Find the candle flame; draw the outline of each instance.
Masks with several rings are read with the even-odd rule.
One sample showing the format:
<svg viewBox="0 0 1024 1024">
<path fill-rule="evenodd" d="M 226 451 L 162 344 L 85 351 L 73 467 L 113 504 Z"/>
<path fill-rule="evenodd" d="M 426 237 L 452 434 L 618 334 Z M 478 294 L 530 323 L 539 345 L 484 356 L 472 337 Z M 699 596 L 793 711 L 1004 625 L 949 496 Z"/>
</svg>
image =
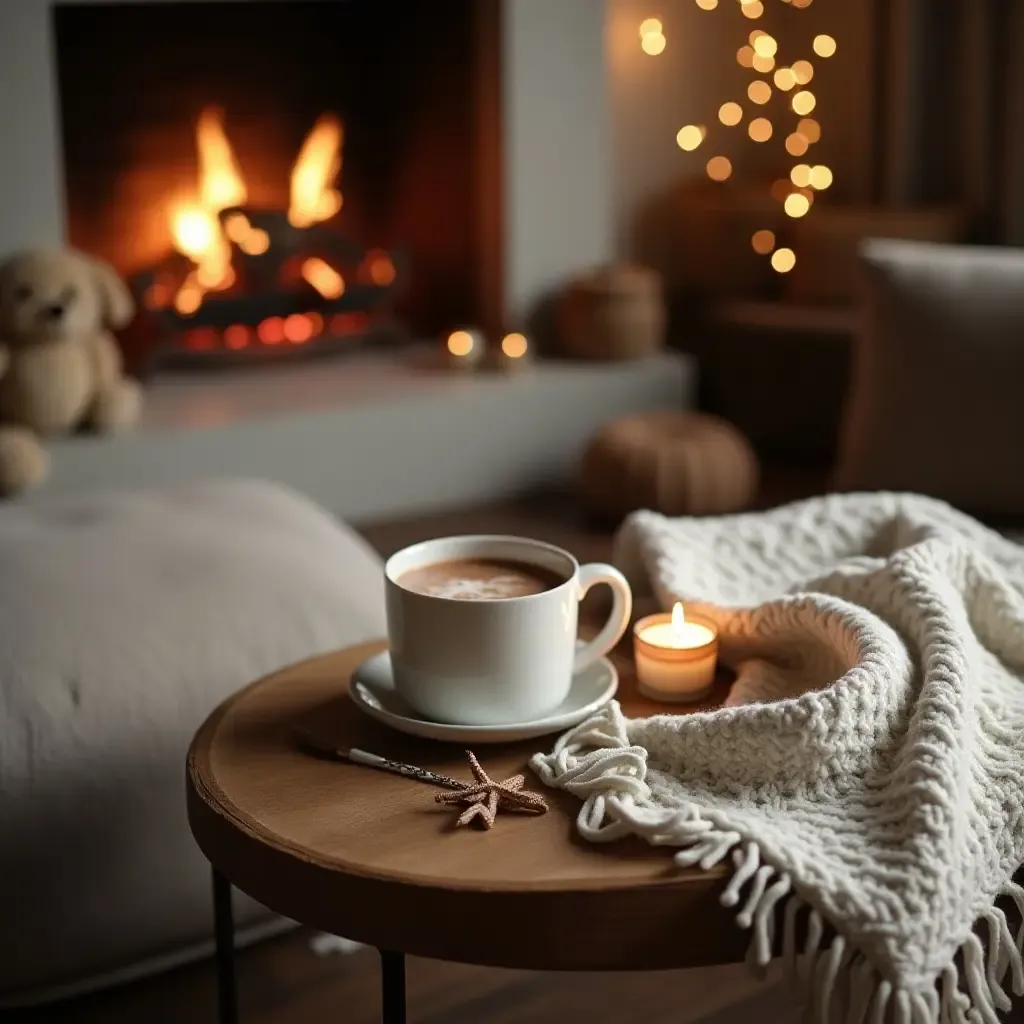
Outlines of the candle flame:
<svg viewBox="0 0 1024 1024">
<path fill-rule="evenodd" d="M 676 602 L 673 607 L 671 615 L 671 623 L 673 630 L 677 633 L 681 631 L 685 621 L 684 607 L 682 602 Z"/>
</svg>

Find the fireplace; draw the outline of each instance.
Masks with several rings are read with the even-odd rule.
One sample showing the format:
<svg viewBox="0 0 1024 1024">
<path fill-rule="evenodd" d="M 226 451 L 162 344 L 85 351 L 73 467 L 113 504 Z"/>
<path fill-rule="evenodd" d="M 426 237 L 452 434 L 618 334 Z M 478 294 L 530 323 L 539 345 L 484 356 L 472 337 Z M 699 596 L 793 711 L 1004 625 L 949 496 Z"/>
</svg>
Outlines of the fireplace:
<svg viewBox="0 0 1024 1024">
<path fill-rule="evenodd" d="M 53 8 L 69 243 L 109 262 L 131 282 L 142 312 L 127 343 L 132 361 L 197 365 L 262 361 L 434 334 L 453 324 L 494 322 L 496 313 L 488 304 L 498 260 L 493 212 L 498 204 L 496 6 L 491 0 L 434 0 L 426 6 L 399 0 L 195 0 L 165 3 L 76 3 Z"/>
</svg>

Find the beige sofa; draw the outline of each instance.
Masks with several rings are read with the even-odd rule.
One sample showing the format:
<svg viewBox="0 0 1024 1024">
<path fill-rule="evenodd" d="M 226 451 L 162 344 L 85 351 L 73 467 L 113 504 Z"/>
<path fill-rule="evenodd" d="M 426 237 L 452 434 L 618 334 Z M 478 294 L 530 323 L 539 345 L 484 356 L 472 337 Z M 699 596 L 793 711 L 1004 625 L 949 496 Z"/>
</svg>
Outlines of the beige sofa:
<svg viewBox="0 0 1024 1024">
<path fill-rule="evenodd" d="M 201 952 L 211 933 L 209 869 L 189 836 L 184 803 L 184 758 L 193 732 L 208 713 L 235 689 L 285 664 L 383 633 L 380 561 L 356 535 L 304 499 L 275 485 L 247 481 L 199 483 L 156 494 L 110 495 L 0 507 L 0 871 L 5 895 L 0 924 L 0 1006 L 51 998 L 149 970 Z M 268 912 L 240 899 L 239 924 L 266 926 Z"/>
</svg>

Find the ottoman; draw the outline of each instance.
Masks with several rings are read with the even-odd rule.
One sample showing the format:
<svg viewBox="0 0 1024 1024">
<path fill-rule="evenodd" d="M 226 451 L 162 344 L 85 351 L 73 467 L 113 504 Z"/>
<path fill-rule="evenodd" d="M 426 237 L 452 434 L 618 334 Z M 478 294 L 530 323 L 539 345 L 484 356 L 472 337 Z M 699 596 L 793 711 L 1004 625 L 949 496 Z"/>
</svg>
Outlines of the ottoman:
<svg viewBox="0 0 1024 1024">
<path fill-rule="evenodd" d="M 0 508 L 0 866 L 5 895 L 0 924 L 0 1006 L 29 1002 L 123 978 L 200 953 L 212 934 L 209 868 L 188 833 L 185 811 L 184 758 L 193 733 L 217 703 L 246 683 L 292 662 L 384 634 L 381 562 L 361 539 L 310 502 L 276 485 L 249 481 L 198 482 L 159 493 L 107 495 L 9 505 Z M 266 922 L 270 914 L 249 901 L 239 900 L 240 926 Z"/>
</svg>

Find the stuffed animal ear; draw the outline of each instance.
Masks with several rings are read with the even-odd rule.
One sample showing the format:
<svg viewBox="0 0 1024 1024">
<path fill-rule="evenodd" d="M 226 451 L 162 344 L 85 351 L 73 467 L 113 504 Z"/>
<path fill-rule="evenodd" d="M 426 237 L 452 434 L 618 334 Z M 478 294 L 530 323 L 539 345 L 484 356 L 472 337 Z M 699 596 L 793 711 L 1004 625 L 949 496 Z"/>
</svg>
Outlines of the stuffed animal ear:
<svg viewBox="0 0 1024 1024">
<path fill-rule="evenodd" d="M 110 265 L 97 260 L 90 259 L 90 269 L 100 300 L 103 318 L 106 326 L 115 329 L 126 326 L 135 314 L 135 303 L 127 286 Z"/>
</svg>

